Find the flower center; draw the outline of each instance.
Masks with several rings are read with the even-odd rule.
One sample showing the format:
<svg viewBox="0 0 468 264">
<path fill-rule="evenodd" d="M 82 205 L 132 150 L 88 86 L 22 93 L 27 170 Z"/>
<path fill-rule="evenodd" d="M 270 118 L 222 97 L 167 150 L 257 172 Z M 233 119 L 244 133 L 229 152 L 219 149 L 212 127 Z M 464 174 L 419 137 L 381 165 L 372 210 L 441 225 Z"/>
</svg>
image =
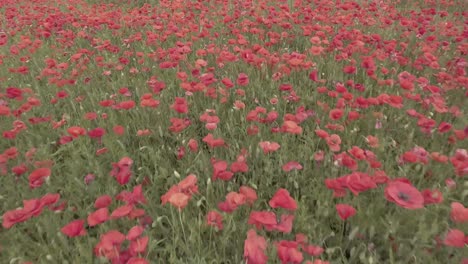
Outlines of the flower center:
<svg viewBox="0 0 468 264">
<path fill-rule="evenodd" d="M 398 193 L 398 198 L 406 202 L 407 201 L 409 201 L 410 197 L 405 193 L 401 192 Z"/>
</svg>

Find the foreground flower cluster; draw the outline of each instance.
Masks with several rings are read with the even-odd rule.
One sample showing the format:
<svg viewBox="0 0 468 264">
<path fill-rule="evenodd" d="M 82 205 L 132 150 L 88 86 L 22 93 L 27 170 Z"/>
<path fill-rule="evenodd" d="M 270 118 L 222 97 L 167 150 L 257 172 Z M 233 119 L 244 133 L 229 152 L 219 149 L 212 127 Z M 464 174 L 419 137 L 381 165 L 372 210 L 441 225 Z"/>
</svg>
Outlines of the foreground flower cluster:
<svg viewBox="0 0 468 264">
<path fill-rule="evenodd" d="M 200 263 L 393 263 L 433 262 L 468 263 L 463 253 L 468 246 L 468 195 L 467 190 L 468 162 L 466 110 L 468 106 L 468 44 L 467 24 L 468 12 L 459 10 L 456 1 L 348 1 L 302 0 L 286 1 L 162 0 L 150 5 L 141 1 L 94 2 L 81 0 L 25 1 L 4 0 L 0 4 L 0 96 L 0 216 L 0 263 Z"/>
</svg>

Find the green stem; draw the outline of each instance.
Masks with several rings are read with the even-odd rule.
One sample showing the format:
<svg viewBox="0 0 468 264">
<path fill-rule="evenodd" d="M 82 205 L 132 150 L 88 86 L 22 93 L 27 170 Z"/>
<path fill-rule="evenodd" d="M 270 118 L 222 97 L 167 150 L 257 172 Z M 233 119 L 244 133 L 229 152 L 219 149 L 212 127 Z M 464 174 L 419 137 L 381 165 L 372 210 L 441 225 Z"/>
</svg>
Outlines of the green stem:
<svg viewBox="0 0 468 264">
<path fill-rule="evenodd" d="M 181 211 L 177 212 L 179 213 L 179 220 L 182 228 L 182 232 L 184 237 L 184 241 L 186 245 L 187 244 L 187 240 L 185 232 L 184 225 L 182 221 L 182 213 Z"/>
</svg>

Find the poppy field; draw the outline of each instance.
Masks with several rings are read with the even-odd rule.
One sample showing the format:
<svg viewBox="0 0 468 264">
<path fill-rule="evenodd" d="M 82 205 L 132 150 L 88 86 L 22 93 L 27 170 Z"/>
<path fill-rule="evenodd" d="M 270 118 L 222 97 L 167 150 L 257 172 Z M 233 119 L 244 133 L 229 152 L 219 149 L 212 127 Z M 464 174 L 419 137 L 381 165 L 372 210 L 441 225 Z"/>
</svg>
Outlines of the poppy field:
<svg viewBox="0 0 468 264">
<path fill-rule="evenodd" d="M 124 264 L 164 263 L 221 263 L 225 264 L 302 263 L 314 264 L 341 263 L 468 263 L 468 10 L 465 2 L 452 0 L 378 1 L 282 0 L 132 0 L 99 1 L 85 0 L 0 0 L 0 247 L 0 263 L 101 263 Z"/>
</svg>

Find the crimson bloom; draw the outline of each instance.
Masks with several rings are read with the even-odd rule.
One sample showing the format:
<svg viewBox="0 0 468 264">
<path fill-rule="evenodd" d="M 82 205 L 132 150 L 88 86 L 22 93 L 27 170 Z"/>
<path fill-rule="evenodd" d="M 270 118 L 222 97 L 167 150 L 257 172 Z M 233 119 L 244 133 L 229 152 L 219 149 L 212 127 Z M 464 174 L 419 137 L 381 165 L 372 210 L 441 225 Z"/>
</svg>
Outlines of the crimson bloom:
<svg viewBox="0 0 468 264">
<path fill-rule="evenodd" d="M 239 193 L 244 195 L 246 199 L 246 202 L 251 205 L 257 200 L 257 195 L 255 190 L 254 189 L 247 186 L 241 186 L 239 190 Z"/>
<path fill-rule="evenodd" d="M 273 208 L 278 208 L 278 207 L 293 211 L 297 209 L 297 204 L 295 200 L 291 197 L 289 193 L 286 189 L 280 188 L 271 199 L 268 204 Z"/>
<path fill-rule="evenodd" d="M 147 202 L 143 192 L 142 186 L 141 184 L 136 186 L 135 186 L 132 192 L 127 191 L 123 191 L 118 194 L 115 198 L 117 200 L 123 201 L 127 204 L 131 205 L 142 204 L 146 204 Z"/>
<path fill-rule="evenodd" d="M 285 214 L 281 215 L 279 223 L 274 226 L 274 230 L 284 233 L 289 233 L 292 231 L 293 223 L 295 216 L 293 215 L 288 214 Z"/>
<path fill-rule="evenodd" d="M 446 235 L 444 240 L 444 244 L 447 246 L 461 248 L 463 248 L 465 244 L 465 236 L 463 232 L 463 231 L 456 229 L 451 229 Z"/>
<path fill-rule="evenodd" d="M 44 183 L 45 179 L 51 175 L 51 169 L 49 168 L 39 168 L 35 170 L 29 175 L 29 185 L 31 189 L 37 188 L 41 186 Z"/>
<path fill-rule="evenodd" d="M 80 219 L 76 220 L 75 220 L 62 227 L 61 232 L 69 237 L 83 236 L 87 233 L 85 229 L 84 230 L 84 225 L 85 221 Z"/>
<path fill-rule="evenodd" d="M 332 152 L 336 152 L 340 151 L 340 148 L 341 140 L 340 136 L 336 135 L 337 134 L 333 134 L 326 138 L 325 137 L 326 143 L 327 143 L 329 147 Z"/>
<path fill-rule="evenodd" d="M 133 205 L 124 205 L 117 208 L 111 213 L 110 218 L 112 219 L 116 219 L 124 217 L 129 215 L 133 209 Z"/>
<path fill-rule="evenodd" d="M 264 227 L 268 230 L 273 230 L 274 226 L 277 225 L 277 221 L 276 216 L 274 212 L 262 211 L 252 211 L 250 214 L 248 221 L 248 224 L 251 224 L 255 225 L 257 229 L 262 229 L 260 228 Z"/>
<path fill-rule="evenodd" d="M 268 258 L 265 253 L 267 246 L 267 242 L 263 237 L 256 234 L 255 230 L 251 229 L 247 233 L 247 238 L 244 244 L 244 257 L 248 263 L 257 264 L 262 264 L 267 263 Z"/>
<path fill-rule="evenodd" d="M 452 202 L 451 205 L 451 209 L 450 216 L 453 222 L 460 223 L 468 222 L 468 208 L 465 208 L 462 203 L 456 202 Z"/>
<path fill-rule="evenodd" d="M 221 179 L 227 181 L 231 179 L 233 177 L 234 173 L 231 171 L 227 170 L 228 166 L 228 164 L 227 162 L 222 160 L 218 160 L 212 159 L 211 162 L 213 169 L 212 180 Z"/>
<path fill-rule="evenodd" d="M 102 195 L 95 200 L 94 207 L 98 209 L 108 207 L 112 202 L 112 197 L 111 197 L 108 195 Z"/>
<path fill-rule="evenodd" d="M 237 80 L 237 84 L 241 86 L 245 86 L 249 84 L 249 79 L 248 75 L 244 73 L 240 73 L 238 76 Z"/>
<path fill-rule="evenodd" d="M 103 207 L 105 208 L 101 208 L 92 213 L 88 215 L 87 220 L 89 226 L 92 227 L 105 222 L 109 219 L 109 211 L 107 207 Z"/>
<path fill-rule="evenodd" d="M 144 236 L 131 241 L 130 244 L 129 248 L 132 255 L 142 254 L 145 252 L 149 241 L 149 237 L 148 236 Z"/>
<path fill-rule="evenodd" d="M 411 184 L 400 181 L 394 181 L 389 183 L 385 189 L 385 196 L 387 200 L 392 202 L 404 208 L 409 209 L 416 209 L 423 208 L 424 204 L 424 198 L 422 194 L 413 186 Z"/>
<path fill-rule="evenodd" d="M 226 196 L 226 201 L 222 202 L 218 204 L 218 208 L 223 211 L 228 213 L 232 212 L 238 208 L 240 206 L 246 203 L 246 198 L 244 194 L 233 192 L 229 192 Z"/>
<path fill-rule="evenodd" d="M 88 131 L 87 133 L 90 138 L 93 138 L 98 139 L 99 142 L 101 142 L 101 138 L 106 134 L 106 130 L 103 128 L 99 127 Z"/>
<path fill-rule="evenodd" d="M 350 174 L 343 177 L 343 181 L 344 181 L 346 186 L 354 195 L 358 195 L 361 192 L 371 189 L 376 188 L 377 186 L 373 178 L 368 175 L 368 174 L 360 172 L 354 172 Z"/>
<path fill-rule="evenodd" d="M 282 166 L 283 171 L 288 172 L 294 170 L 302 170 L 302 168 L 303 168 L 301 164 L 295 161 L 291 161 L 287 163 Z"/>
<path fill-rule="evenodd" d="M 181 211 L 181 210 L 187 206 L 189 199 L 190 201 L 190 196 L 183 193 L 173 193 L 175 194 L 171 195 L 168 201 L 170 203 Z"/>
<path fill-rule="evenodd" d="M 206 144 L 212 148 L 223 146 L 225 146 L 225 143 L 223 139 L 221 138 L 215 139 L 213 135 L 210 133 L 201 140 L 206 143 Z"/>
<path fill-rule="evenodd" d="M 231 168 L 231 172 L 233 173 L 244 172 L 242 173 L 248 172 L 249 168 L 246 162 L 244 161 L 236 161 L 232 163 L 230 167 Z"/>
<path fill-rule="evenodd" d="M 283 240 L 276 244 L 278 256 L 282 264 L 291 263 L 302 263 L 302 262 L 304 258 L 302 253 L 298 250 L 299 244 L 295 241 L 289 241 Z"/>
<path fill-rule="evenodd" d="M 223 221 L 222 223 L 223 218 L 221 214 L 216 211 L 213 210 L 208 213 L 206 217 L 207 224 L 210 226 L 215 226 L 218 230 L 222 230 L 223 228 Z"/>
<path fill-rule="evenodd" d="M 72 136 L 73 138 L 77 138 L 78 137 L 86 134 L 86 130 L 84 128 L 77 126 L 73 126 L 67 129 L 68 134 Z"/>
<path fill-rule="evenodd" d="M 126 239 L 131 241 L 135 240 L 140 237 L 143 233 L 144 231 L 144 227 L 143 227 L 139 225 L 132 227 L 128 232 L 126 238 Z"/>
<path fill-rule="evenodd" d="M 26 221 L 32 217 L 33 216 L 26 211 L 27 210 L 22 209 L 18 209 L 14 210 L 6 211 L 2 217 L 3 223 L 2 221 L 2 226 L 6 229 L 8 229 L 15 225 L 15 224 Z"/>
<path fill-rule="evenodd" d="M 302 245 L 302 250 L 309 255 L 316 257 L 320 255 L 324 252 L 324 249 L 321 247 L 316 245 L 310 244 L 306 245 Z"/>
<path fill-rule="evenodd" d="M 196 175 L 190 173 L 186 178 L 176 185 L 173 185 L 165 194 L 161 196 L 162 206 L 168 202 L 180 210 L 182 210 L 188 203 L 193 194 L 198 192 L 197 179 Z"/>
<path fill-rule="evenodd" d="M 23 200 L 23 210 L 28 214 L 36 217 L 40 215 L 44 206 L 41 201 L 41 199 L 31 199 L 29 200 Z"/>
<path fill-rule="evenodd" d="M 98 256 L 103 256 L 109 259 L 114 259 L 119 257 L 121 245 L 125 240 L 126 236 L 118 231 L 114 230 L 112 230 L 100 236 L 100 242 L 95 246 L 94 251 L 95 255 Z"/>
<path fill-rule="evenodd" d="M 47 206 L 49 206 L 50 207 L 58 202 L 60 198 L 60 194 L 56 193 L 49 193 L 40 198 L 41 205 L 42 207 Z"/>
<path fill-rule="evenodd" d="M 424 203 L 425 205 L 430 204 L 439 204 L 443 202 L 443 195 L 441 191 L 436 189 L 434 190 L 426 189 L 422 191 L 422 194 L 424 199 Z"/>
<path fill-rule="evenodd" d="M 176 112 L 181 113 L 183 114 L 188 113 L 188 104 L 185 98 L 180 97 L 176 97 L 174 102 L 171 106 L 171 108 L 175 110 Z"/>
<path fill-rule="evenodd" d="M 347 204 L 337 204 L 336 207 L 338 214 L 342 220 L 345 220 L 355 215 L 356 213 L 356 209 L 353 207 Z"/>
<path fill-rule="evenodd" d="M 275 142 L 263 141 L 259 143 L 259 145 L 263 150 L 264 154 L 268 154 L 268 153 L 277 151 L 280 147 L 281 146 L 277 143 Z"/>
<path fill-rule="evenodd" d="M 128 183 L 132 174 L 131 167 L 133 163 L 133 160 L 128 157 L 123 157 L 118 163 L 114 163 L 112 164 L 113 168 L 111 172 L 110 173 L 111 176 L 115 177 L 117 181 L 120 185 L 124 185 Z"/>
</svg>

